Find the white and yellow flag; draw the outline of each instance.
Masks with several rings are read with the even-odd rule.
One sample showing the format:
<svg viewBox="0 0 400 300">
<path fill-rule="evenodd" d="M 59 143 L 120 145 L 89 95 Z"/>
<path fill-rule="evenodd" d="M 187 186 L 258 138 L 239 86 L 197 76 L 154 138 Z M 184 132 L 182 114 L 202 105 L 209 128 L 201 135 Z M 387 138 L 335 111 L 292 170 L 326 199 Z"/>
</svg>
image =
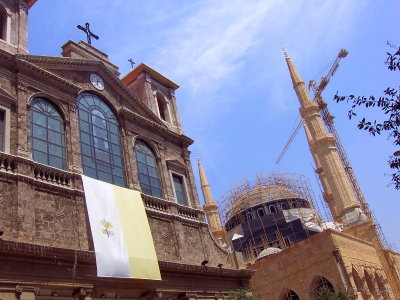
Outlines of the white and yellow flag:
<svg viewBox="0 0 400 300">
<path fill-rule="evenodd" d="M 161 279 L 159 268 L 153 241 L 144 206 L 139 192 L 113 185 L 82 175 L 84 189 L 90 225 L 92 233 L 95 250 L 97 269 L 97 275 L 103 277 L 118 277 L 152 279 Z"/>
</svg>

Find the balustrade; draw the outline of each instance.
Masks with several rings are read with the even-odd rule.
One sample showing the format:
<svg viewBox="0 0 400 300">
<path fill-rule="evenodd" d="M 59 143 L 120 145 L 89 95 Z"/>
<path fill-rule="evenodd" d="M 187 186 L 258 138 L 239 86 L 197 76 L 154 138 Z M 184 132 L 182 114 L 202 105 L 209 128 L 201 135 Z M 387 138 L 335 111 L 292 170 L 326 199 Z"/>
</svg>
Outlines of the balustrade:
<svg viewBox="0 0 400 300">
<path fill-rule="evenodd" d="M 16 171 L 17 165 L 17 161 L 15 157 L 11 155 L 4 153 L 0 152 L 0 170 L 2 170 L 8 172 L 15 173 Z"/>
</svg>

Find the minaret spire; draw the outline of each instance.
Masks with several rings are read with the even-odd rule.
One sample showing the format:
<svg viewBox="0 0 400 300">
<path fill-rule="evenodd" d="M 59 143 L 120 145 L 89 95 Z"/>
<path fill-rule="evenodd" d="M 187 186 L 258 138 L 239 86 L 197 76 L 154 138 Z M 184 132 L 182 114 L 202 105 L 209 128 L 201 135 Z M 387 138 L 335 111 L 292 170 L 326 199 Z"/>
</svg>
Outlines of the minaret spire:
<svg viewBox="0 0 400 300">
<path fill-rule="evenodd" d="M 198 155 L 198 167 L 201 186 L 203 196 L 205 204 L 204 204 L 203 208 L 206 214 L 210 228 L 211 226 L 211 231 L 214 237 L 218 242 L 221 246 L 223 244 L 223 240 L 225 236 L 225 232 L 221 225 L 221 223 L 218 212 L 218 207 L 216 203 L 213 199 L 210 186 L 207 179 L 203 166 Z"/>
<path fill-rule="evenodd" d="M 289 56 L 284 49 L 285 57 L 292 81 L 294 89 L 300 103 L 300 113 L 304 121 L 307 138 L 311 153 L 317 166 L 317 171 L 324 190 L 324 199 L 328 204 L 335 221 L 349 225 L 367 220 L 361 209 L 338 153 L 334 136 L 327 131 L 320 114 L 318 104 L 311 100 L 307 88 Z"/>
</svg>

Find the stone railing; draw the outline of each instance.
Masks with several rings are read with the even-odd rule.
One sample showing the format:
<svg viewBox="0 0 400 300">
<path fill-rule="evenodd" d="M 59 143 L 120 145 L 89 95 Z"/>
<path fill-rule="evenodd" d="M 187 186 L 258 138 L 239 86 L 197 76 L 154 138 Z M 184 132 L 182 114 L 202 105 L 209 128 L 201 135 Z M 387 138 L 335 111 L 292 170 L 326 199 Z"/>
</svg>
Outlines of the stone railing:
<svg viewBox="0 0 400 300">
<path fill-rule="evenodd" d="M 17 168 L 17 161 L 16 157 L 13 156 L 2 152 L 0 152 L 0 171 L 15 173 Z"/>
<path fill-rule="evenodd" d="M 200 210 L 195 209 L 188 207 L 180 205 L 179 204 L 177 208 L 178 212 L 178 215 L 185 218 L 196 220 L 200 220 L 200 215 L 204 213 Z"/>
<path fill-rule="evenodd" d="M 45 165 L 39 163 L 33 162 L 32 167 L 34 177 L 39 180 L 42 181 L 58 185 L 69 187 L 71 184 L 71 180 L 73 175 L 69 172 L 65 171 Z"/>
<path fill-rule="evenodd" d="M 169 201 L 148 195 L 142 193 L 142 198 L 146 209 L 153 211 L 158 211 L 170 215 L 177 215 L 182 218 L 197 221 L 203 221 L 203 217 L 204 213 L 202 210 L 197 209 L 181 205 L 177 204 L 179 203 Z"/>
<path fill-rule="evenodd" d="M 142 198 L 144 202 L 145 207 L 149 209 L 154 210 L 165 212 L 169 212 L 170 210 L 170 203 L 169 203 L 165 200 L 147 195 L 146 194 L 142 194 Z"/>
</svg>

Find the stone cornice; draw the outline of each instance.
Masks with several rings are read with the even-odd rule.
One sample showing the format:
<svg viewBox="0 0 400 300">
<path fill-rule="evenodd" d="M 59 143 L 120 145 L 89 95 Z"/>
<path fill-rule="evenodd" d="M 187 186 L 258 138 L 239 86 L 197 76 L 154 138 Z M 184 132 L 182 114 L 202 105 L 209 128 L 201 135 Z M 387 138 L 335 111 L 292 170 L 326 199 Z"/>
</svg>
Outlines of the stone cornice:
<svg viewBox="0 0 400 300">
<path fill-rule="evenodd" d="M 88 71 L 88 66 L 93 70 L 97 68 L 101 69 L 104 73 L 117 87 L 117 89 L 123 91 L 128 98 L 132 100 L 135 104 L 139 105 L 140 109 L 145 113 L 146 117 L 132 111 L 125 107 L 119 112 L 124 116 L 128 118 L 132 117 L 136 120 L 140 121 L 152 129 L 156 129 L 166 137 L 174 141 L 179 140 L 184 147 L 188 147 L 189 145 L 193 144 L 193 140 L 184 135 L 180 135 L 168 129 L 164 123 L 158 118 L 154 114 L 142 101 L 138 99 L 134 93 L 114 74 L 100 61 L 77 59 L 58 57 L 34 55 L 16 55 L 15 57 L 17 65 L 26 67 L 43 75 L 51 78 L 71 89 L 77 93 L 82 89 L 80 87 L 45 69 L 38 65 L 47 65 L 82 66 L 82 71 Z"/>
<path fill-rule="evenodd" d="M 16 55 L 16 63 L 18 67 L 22 67 L 21 66 L 39 73 L 40 74 L 52 79 L 62 84 L 67 88 L 71 89 L 75 92 L 79 92 L 80 91 L 80 87 L 63 78 L 36 65 L 20 57 L 20 55 Z"/>
<path fill-rule="evenodd" d="M 46 56 L 38 55 L 16 55 L 21 59 L 34 63 L 42 64 L 51 68 L 55 69 L 54 67 L 55 65 L 64 66 L 74 67 L 73 70 L 89 71 L 92 70 L 100 69 L 107 78 L 117 86 L 116 90 L 123 91 L 125 95 L 130 99 L 142 109 L 144 114 L 155 122 L 162 126 L 166 126 L 162 122 L 128 87 L 101 61 L 82 59 L 78 59 L 63 57 Z M 49 72 L 49 73 L 54 75 L 53 73 Z"/>
<path fill-rule="evenodd" d="M 76 249 L 67 249 L 59 248 L 43 245 L 31 244 L 14 241 L 7 241 L 0 239 L 0 256 L 2 260 L 27 262 L 29 264 L 33 262 L 43 264 L 57 265 L 72 266 L 76 265 L 81 268 L 84 267 L 95 267 L 96 263 L 95 255 L 95 251 L 87 251 Z M 159 266 L 162 273 L 172 272 L 175 273 L 177 272 L 201 276 L 220 276 L 234 278 L 250 279 L 250 278 L 254 273 L 254 271 L 245 269 L 229 269 L 213 267 L 201 266 L 199 260 L 199 265 L 188 264 L 164 261 L 159 261 Z"/>
<path fill-rule="evenodd" d="M 159 261 L 159 266 L 162 271 L 174 272 L 196 274 L 200 274 L 203 276 L 211 276 L 215 275 L 227 277 L 239 277 L 245 279 L 249 279 L 256 271 L 245 269 L 226 269 L 222 268 L 214 267 L 201 266 L 199 260 L 199 265 L 195 265 L 178 263 L 162 261 Z"/>
</svg>

